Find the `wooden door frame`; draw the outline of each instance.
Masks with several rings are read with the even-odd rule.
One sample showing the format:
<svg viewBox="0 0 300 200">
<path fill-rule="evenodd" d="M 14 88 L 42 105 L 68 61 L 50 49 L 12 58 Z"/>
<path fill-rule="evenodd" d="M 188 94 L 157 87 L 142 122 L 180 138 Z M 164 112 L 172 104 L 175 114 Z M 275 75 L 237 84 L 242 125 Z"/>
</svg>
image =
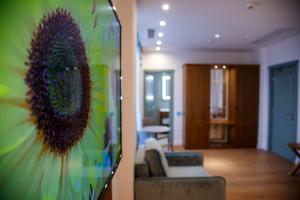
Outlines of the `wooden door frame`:
<svg viewBox="0 0 300 200">
<path fill-rule="evenodd" d="M 273 92 L 272 85 L 273 87 L 272 76 L 272 70 L 280 68 L 286 68 L 292 66 L 290 65 L 294 65 L 296 66 L 297 74 L 297 80 L 296 78 L 297 84 L 296 82 L 297 90 L 297 96 L 296 94 L 297 101 L 297 103 L 299 99 L 298 96 L 300 94 L 298 94 L 299 70 L 299 60 L 295 60 L 287 62 L 268 66 L 269 73 L 268 71 L 269 83 L 269 98 L 268 100 L 269 104 L 268 120 L 269 118 L 268 127 L 268 134 L 267 149 L 270 153 L 271 151 L 272 133 L 273 116 L 272 112 L 273 102 Z M 298 129 L 298 106 L 297 104 L 296 117 L 297 120 L 296 125 L 296 129 Z M 296 133 L 297 135 L 297 130 Z"/>
</svg>

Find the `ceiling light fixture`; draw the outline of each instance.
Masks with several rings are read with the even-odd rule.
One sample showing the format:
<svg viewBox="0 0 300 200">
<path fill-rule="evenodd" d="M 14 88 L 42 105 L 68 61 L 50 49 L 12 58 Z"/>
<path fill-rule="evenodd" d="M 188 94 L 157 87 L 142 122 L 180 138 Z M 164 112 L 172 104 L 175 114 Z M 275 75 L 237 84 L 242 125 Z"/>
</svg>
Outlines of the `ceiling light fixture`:
<svg viewBox="0 0 300 200">
<path fill-rule="evenodd" d="M 251 10 L 255 8 L 256 6 L 256 1 L 252 0 L 247 0 L 246 3 L 246 8 L 249 10 Z"/>
<path fill-rule="evenodd" d="M 156 43 L 158 44 L 156 45 L 161 45 L 162 43 L 161 39 L 160 41 L 159 39 Z"/>
<path fill-rule="evenodd" d="M 161 20 L 159 24 L 161 25 L 159 26 L 166 26 L 166 22 L 163 20 Z"/>
<path fill-rule="evenodd" d="M 219 67 L 216 65 L 213 67 L 216 69 Z"/>
<path fill-rule="evenodd" d="M 163 37 L 165 35 L 161 32 L 159 32 L 158 35 L 158 37 Z"/>
<path fill-rule="evenodd" d="M 168 11 L 170 8 L 169 4 L 164 4 L 163 3 L 162 8 L 164 11 Z"/>
<path fill-rule="evenodd" d="M 160 51 L 161 49 L 161 48 L 157 46 L 156 49 L 156 51 Z"/>
<path fill-rule="evenodd" d="M 226 69 L 226 66 L 224 64 L 223 69 Z"/>
<path fill-rule="evenodd" d="M 215 34 L 214 37 L 216 38 L 220 38 L 220 34 Z"/>
</svg>

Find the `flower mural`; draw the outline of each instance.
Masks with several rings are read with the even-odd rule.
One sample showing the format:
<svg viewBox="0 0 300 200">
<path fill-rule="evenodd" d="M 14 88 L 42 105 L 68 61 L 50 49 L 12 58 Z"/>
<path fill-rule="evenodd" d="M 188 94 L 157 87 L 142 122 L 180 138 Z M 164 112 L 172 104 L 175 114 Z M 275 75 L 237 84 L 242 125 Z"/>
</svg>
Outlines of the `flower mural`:
<svg viewBox="0 0 300 200">
<path fill-rule="evenodd" d="M 120 28 L 119 23 L 108 1 L 104 0 L 31 0 L 11 1 L 5 0 L 0 2 L 0 22 L 2 29 L 0 37 L 0 199 L 97 199 L 107 181 L 121 154 L 120 107 Z"/>
</svg>

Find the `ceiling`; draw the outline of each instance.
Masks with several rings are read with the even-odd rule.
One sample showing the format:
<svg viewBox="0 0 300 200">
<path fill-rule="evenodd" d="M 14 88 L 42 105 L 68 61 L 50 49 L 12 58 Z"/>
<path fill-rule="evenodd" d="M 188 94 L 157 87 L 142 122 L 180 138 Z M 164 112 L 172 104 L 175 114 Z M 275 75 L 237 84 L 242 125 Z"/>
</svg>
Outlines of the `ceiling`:
<svg viewBox="0 0 300 200">
<path fill-rule="evenodd" d="M 154 51 L 156 46 L 156 41 L 159 40 L 157 33 L 161 30 L 164 34 L 162 40 L 161 51 L 180 50 L 250 50 L 290 36 L 300 31 L 300 0 L 137 0 L 138 8 L 138 32 L 140 41 L 144 50 Z M 155 39 L 148 39 L 148 28 L 155 29 Z M 163 3 L 167 3 L 171 6 L 167 12 L 161 9 Z M 247 9 L 247 2 L 255 3 L 254 9 Z M 159 20 L 165 20 L 167 24 L 165 27 L 160 27 Z M 220 38 L 215 38 L 214 34 L 220 34 Z"/>
</svg>

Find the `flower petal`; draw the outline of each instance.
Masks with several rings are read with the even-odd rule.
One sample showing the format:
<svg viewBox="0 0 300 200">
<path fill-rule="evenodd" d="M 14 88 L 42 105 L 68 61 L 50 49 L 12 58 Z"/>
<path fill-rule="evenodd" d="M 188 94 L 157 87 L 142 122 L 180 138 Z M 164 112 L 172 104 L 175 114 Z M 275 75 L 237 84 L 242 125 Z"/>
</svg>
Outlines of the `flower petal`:
<svg viewBox="0 0 300 200">
<path fill-rule="evenodd" d="M 44 200 L 52 200 L 56 199 L 58 194 L 60 185 L 61 165 L 61 159 L 62 158 L 58 157 L 49 156 L 47 160 L 43 174 L 43 177 L 41 189 L 41 199 Z"/>
<path fill-rule="evenodd" d="M 74 195 L 79 195 L 82 190 L 82 181 L 81 179 L 83 175 L 83 153 L 79 143 L 71 150 L 70 155 L 67 161 L 68 162 L 67 166 L 68 170 L 67 178 L 70 180 L 73 193 L 73 197 L 74 199 Z"/>
</svg>

